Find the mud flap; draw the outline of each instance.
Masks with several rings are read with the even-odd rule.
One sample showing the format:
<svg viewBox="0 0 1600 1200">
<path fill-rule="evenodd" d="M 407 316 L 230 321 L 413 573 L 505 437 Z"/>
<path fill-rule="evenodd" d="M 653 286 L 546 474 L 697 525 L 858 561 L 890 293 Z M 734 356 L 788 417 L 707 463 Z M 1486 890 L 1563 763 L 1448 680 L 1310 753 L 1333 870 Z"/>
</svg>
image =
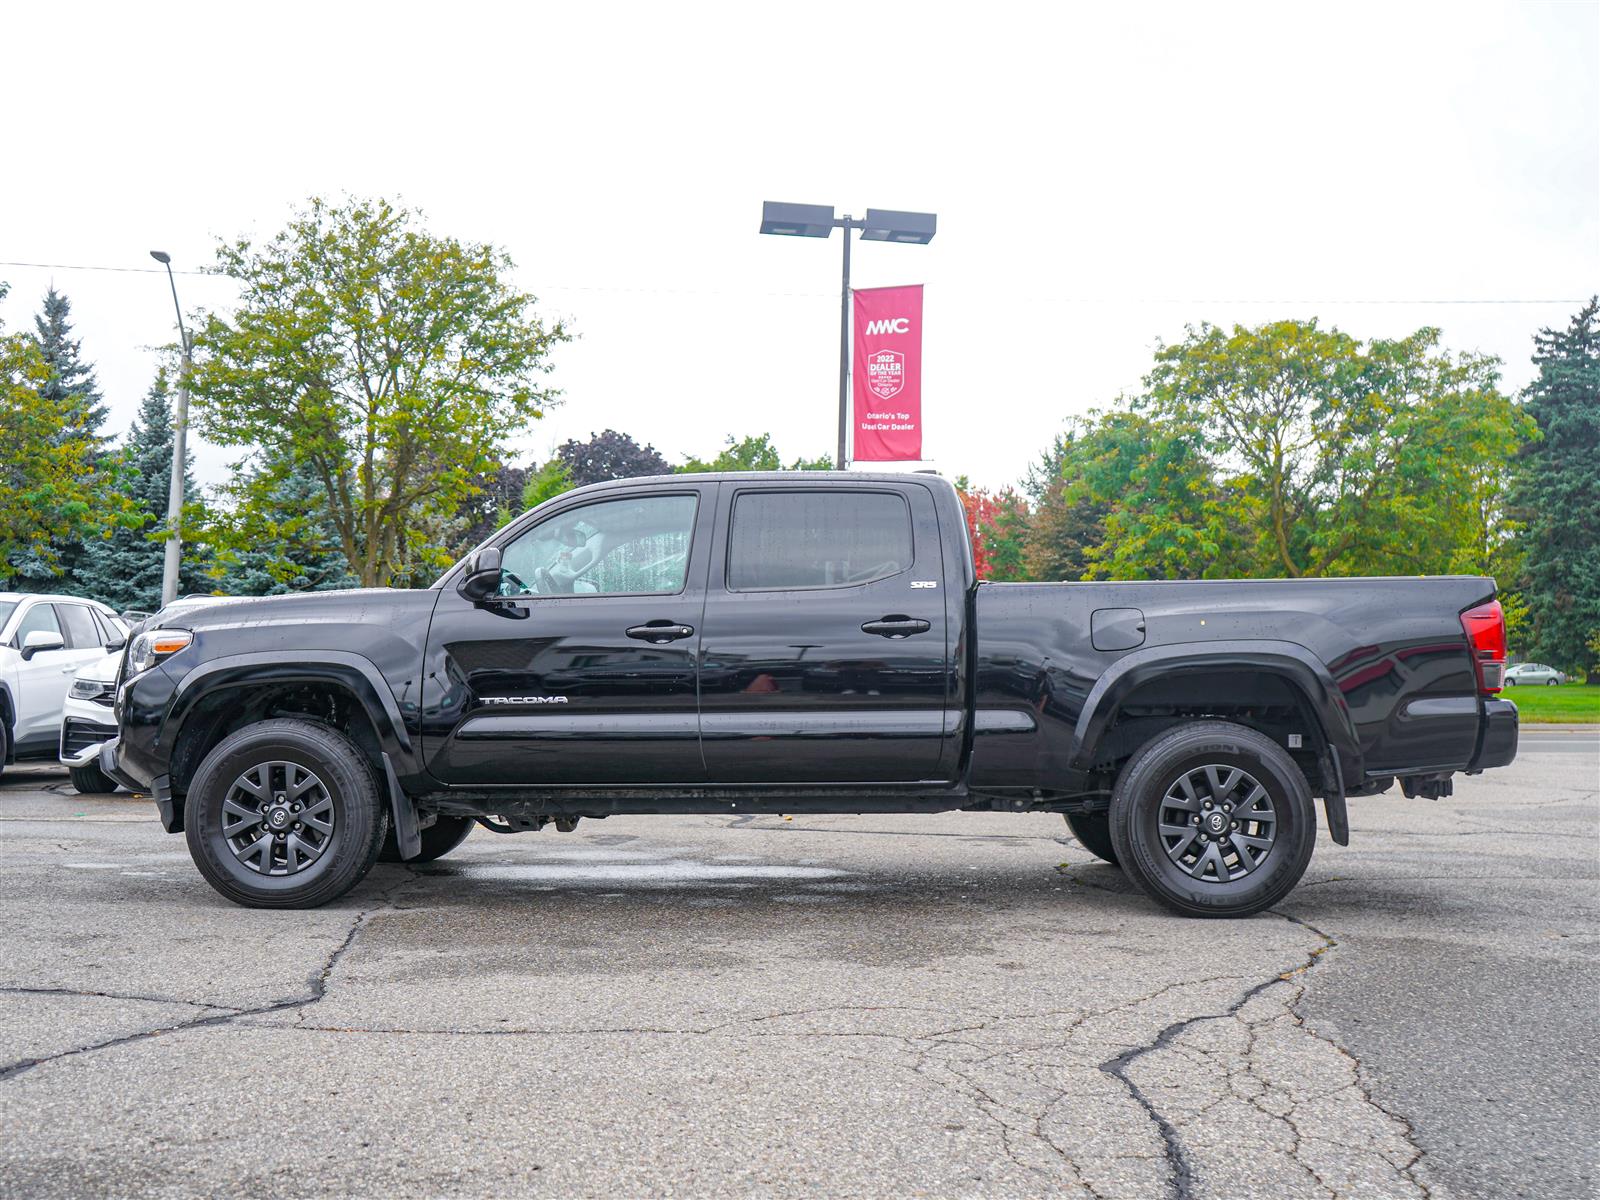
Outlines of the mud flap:
<svg viewBox="0 0 1600 1200">
<path fill-rule="evenodd" d="M 415 805 L 404 792 L 400 785 L 390 757 L 387 753 L 381 753 L 390 797 L 397 847 L 402 860 L 411 860 L 421 853 L 420 829 Z"/>
<path fill-rule="evenodd" d="M 1342 768 L 1336 751 L 1330 748 L 1326 751 L 1326 759 L 1324 764 L 1325 786 L 1324 797 L 1325 811 L 1331 837 L 1339 846 L 1348 846 L 1350 834 Z"/>
</svg>

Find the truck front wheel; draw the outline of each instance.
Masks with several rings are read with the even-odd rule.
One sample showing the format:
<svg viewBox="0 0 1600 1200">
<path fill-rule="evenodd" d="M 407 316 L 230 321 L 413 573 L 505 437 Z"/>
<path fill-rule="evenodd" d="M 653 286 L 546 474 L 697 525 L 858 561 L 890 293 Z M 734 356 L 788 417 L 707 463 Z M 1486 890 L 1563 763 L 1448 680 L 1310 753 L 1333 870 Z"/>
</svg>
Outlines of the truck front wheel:
<svg viewBox="0 0 1600 1200">
<path fill-rule="evenodd" d="M 1109 812 L 1110 835 L 1120 864 L 1131 880 L 1154 899 L 1184 916 L 1244 917 L 1272 906 L 1294 889 L 1310 862 L 1316 833 L 1314 802 L 1302 771 L 1280 746 L 1256 730 L 1221 721 L 1201 721 L 1173 729 L 1147 742 L 1124 767 L 1116 783 Z"/>
<path fill-rule="evenodd" d="M 207 881 L 226 898 L 249 907 L 308 908 L 330 903 L 356 886 L 372 867 L 387 830 L 388 819 L 371 766 L 355 745 L 338 730 L 306 720 L 273 719 L 246 726 L 222 740 L 205 758 L 190 783 L 185 802 L 185 832 L 192 859 Z"/>
</svg>

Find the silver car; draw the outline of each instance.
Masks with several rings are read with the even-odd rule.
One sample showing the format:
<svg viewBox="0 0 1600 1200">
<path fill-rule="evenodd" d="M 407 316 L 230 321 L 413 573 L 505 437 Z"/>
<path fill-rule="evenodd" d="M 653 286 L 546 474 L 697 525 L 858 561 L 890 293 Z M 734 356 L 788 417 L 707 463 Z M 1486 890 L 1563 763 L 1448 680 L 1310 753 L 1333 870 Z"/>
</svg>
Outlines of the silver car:
<svg viewBox="0 0 1600 1200">
<path fill-rule="evenodd" d="M 1505 673 L 1505 686 L 1524 686 L 1531 685 L 1555 686 L 1567 683 L 1567 675 L 1553 668 L 1542 664 L 1530 663 L 1522 663 L 1508 668 Z"/>
</svg>

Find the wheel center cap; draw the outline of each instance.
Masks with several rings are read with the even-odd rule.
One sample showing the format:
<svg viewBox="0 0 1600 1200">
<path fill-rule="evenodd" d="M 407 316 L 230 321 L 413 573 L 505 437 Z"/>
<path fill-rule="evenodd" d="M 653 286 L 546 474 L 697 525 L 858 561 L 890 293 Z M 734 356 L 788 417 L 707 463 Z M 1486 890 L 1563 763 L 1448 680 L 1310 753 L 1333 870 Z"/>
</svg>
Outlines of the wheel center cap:
<svg viewBox="0 0 1600 1200">
<path fill-rule="evenodd" d="M 1219 812 L 1212 812 L 1207 818 L 1207 825 L 1212 832 L 1220 832 L 1227 827 L 1228 823 L 1226 816 Z"/>
<path fill-rule="evenodd" d="M 289 814 L 286 808 L 276 807 L 269 812 L 268 822 L 275 829 L 282 829 L 289 823 Z"/>
</svg>

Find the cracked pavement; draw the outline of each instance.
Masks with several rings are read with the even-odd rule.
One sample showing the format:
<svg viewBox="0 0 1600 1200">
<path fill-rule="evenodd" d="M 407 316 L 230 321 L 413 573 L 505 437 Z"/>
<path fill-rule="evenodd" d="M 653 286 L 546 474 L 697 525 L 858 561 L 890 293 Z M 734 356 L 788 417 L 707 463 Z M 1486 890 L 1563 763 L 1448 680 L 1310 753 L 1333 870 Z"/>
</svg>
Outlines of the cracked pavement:
<svg viewBox="0 0 1600 1200">
<path fill-rule="evenodd" d="M 1352 800 L 1352 847 L 1321 839 L 1305 882 L 1275 911 L 1242 922 L 1190 921 L 1160 912 L 1046 815 L 610 818 L 568 834 L 474 835 L 452 857 L 421 867 L 380 867 L 341 904 L 308 913 L 235 909 L 208 889 L 144 800 L 75 796 L 54 768 L 11 767 L 0 784 L 0 1195 L 505 1196 L 762 1194 L 1149 1197 L 1590 1197 L 1600 1168 L 1600 738 L 1530 729 L 1515 767 L 1458 782 L 1451 800 Z"/>
</svg>

